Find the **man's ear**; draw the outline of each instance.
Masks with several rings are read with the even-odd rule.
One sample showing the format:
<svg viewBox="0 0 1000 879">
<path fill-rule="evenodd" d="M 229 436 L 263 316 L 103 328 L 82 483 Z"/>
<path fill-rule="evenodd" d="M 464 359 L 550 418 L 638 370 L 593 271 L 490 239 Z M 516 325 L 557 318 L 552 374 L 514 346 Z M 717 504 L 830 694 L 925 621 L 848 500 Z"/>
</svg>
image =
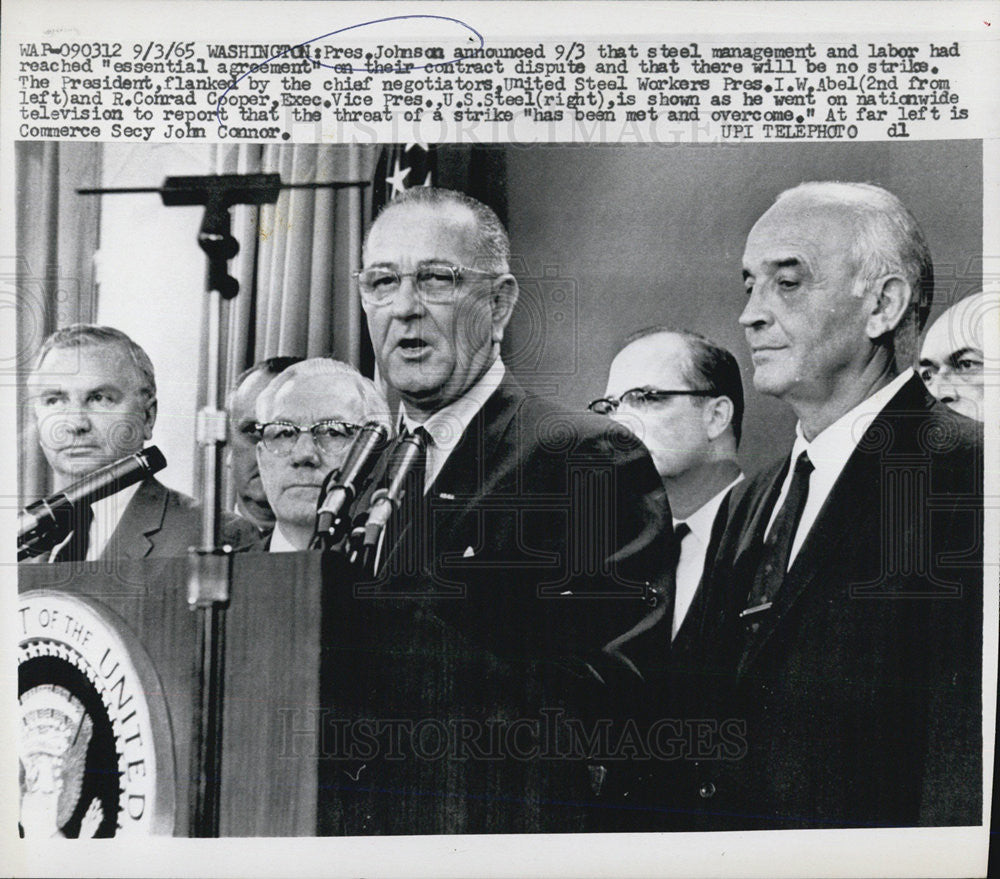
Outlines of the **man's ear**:
<svg viewBox="0 0 1000 879">
<path fill-rule="evenodd" d="M 499 344 L 502 340 L 506 327 L 511 317 L 519 296 L 519 290 L 517 282 L 513 275 L 507 273 L 500 276 L 493 281 L 490 297 L 490 304 L 492 319 L 492 342 Z"/>
<path fill-rule="evenodd" d="M 899 275 L 889 275 L 876 280 L 872 286 L 871 294 L 872 298 L 871 308 L 866 324 L 866 332 L 869 338 L 873 340 L 894 331 L 907 312 L 912 298 L 912 289 L 909 283 Z"/>
<path fill-rule="evenodd" d="M 727 395 L 707 399 L 703 409 L 703 418 L 707 435 L 710 440 L 714 440 L 721 436 L 730 425 L 734 414 L 734 404 Z"/>
<path fill-rule="evenodd" d="M 145 442 L 151 440 L 157 414 L 157 400 L 153 396 L 147 403 L 144 413 L 143 434 Z"/>
</svg>

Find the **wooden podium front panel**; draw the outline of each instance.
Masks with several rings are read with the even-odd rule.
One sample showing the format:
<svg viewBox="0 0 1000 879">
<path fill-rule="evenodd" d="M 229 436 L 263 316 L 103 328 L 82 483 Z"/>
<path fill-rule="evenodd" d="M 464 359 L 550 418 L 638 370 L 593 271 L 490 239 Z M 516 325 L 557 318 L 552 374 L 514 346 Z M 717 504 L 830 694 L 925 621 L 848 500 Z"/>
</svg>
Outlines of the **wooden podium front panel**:
<svg viewBox="0 0 1000 879">
<path fill-rule="evenodd" d="M 235 556 L 232 601 L 226 613 L 227 642 L 224 690 L 220 832 L 222 836 L 290 836 L 316 834 L 317 745 L 315 733 L 319 667 L 320 595 L 319 556 L 313 553 L 247 554 Z M 176 785 L 175 836 L 188 836 L 188 807 L 196 616 L 188 607 L 186 597 L 187 562 L 186 558 L 18 566 L 19 590 L 54 589 L 88 597 L 114 613 L 143 645 L 157 673 L 169 714 L 174 754 L 173 772 Z"/>
<path fill-rule="evenodd" d="M 317 722 L 320 622 L 320 553 L 246 553 L 235 556 L 233 596 L 227 618 L 222 807 L 220 833 L 224 836 L 279 836 L 316 835 L 317 761 L 318 757 Z"/>
<path fill-rule="evenodd" d="M 192 706 L 192 664 L 195 648 L 195 620 L 186 603 L 186 559 L 154 559 L 99 562 L 22 565 L 18 568 L 19 592 L 35 589 L 52 589 L 86 597 L 102 605 L 120 618 L 145 649 L 156 671 L 169 714 L 174 753 L 175 803 L 174 836 L 186 836 L 188 831 L 188 787 Z"/>
</svg>

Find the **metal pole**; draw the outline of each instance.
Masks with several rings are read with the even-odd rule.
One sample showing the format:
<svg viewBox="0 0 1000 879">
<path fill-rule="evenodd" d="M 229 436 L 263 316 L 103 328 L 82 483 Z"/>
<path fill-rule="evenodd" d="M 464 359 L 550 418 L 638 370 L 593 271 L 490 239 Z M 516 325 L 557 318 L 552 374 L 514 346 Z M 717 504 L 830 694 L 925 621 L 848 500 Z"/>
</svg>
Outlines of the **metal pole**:
<svg viewBox="0 0 1000 879">
<path fill-rule="evenodd" d="M 223 406 L 223 378 L 227 354 L 222 322 L 222 300 L 237 294 L 236 282 L 226 274 L 226 263 L 239 249 L 231 235 L 229 207 L 209 199 L 198 242 L 208 257 L 208 316 L 204 339 L 208 349 L 205 406 L 198 414 L 197 437 L 203 455 L 201 545 L 189 554 L 188 604 L 198 616 L 195 665 L 189 812 L 190 821 L 189 834 L 194 837 L 218 837 L 220 821 L 224 679 L 225 663 L 225 610 L 231 593 L 231 548 L 222 546 L 220 498 L 223 452 L 226 440 L 226 418 Z"/>
<path fill-rule="evenodd" d="M 352 273 L 361 268 L 362 233 L 363 229 L 363 203 L 361 187 L 350 187 L 347 192 L 349 221 L 348 232 L 349 271 Z M 362 321 L 360 299 L 354 294 L 353 285 L 349 284 L 346 299 L 346 306 L 348 333 L 348 349 L 345 353 L 346 360 L 356 368 L 360 368 L 361 354 L 361 327 Z M 348 175 L 353 181 L 360 177 L 360 147 L 353 143 L 348 145 Z"/>
</svg>

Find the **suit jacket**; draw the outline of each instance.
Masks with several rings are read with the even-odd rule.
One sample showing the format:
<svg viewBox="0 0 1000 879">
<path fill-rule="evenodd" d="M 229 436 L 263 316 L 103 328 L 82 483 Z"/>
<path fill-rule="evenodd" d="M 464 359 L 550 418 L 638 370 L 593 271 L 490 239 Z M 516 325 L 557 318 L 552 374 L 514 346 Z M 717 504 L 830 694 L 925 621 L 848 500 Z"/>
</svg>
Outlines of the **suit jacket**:
<svg viewBox="0 0 1000 879">
<path fill-rule="evenodd" d="M 673 640 L 671 655 L 671 674 L 683 674 L 687 665 L 685 658 L 695 655 L 704 633 L 702 629 L 705 617 L 703 607 L 706 601 L 706 592 L 704 571 L 709 569 L 717 555 L 729 516 L 729 506 L 735 487 L 724 496 L 713 521 L 705 556 L 703 574 L 687 612 Z"/>
<path fill-rule="evenodd" d="M 730 519 L 713 566 L 706 574 L 708 590 L 700 624 L 704 633 L 695 671 L 673 696 L 675 709 L 691 723 L 707 718 L 712 727 L 675 768 L 674 783 L 663 788 L 673 826 L 712 829 L 978 824 L 981 819 L 982 506 L 982 428 L 931 399 L 916 376 L 897 393 L 870 426 L 839 476 L 769 609 L 755 627 L 740 619 L 759 559 L 764 533 L 779 492 L 786 461 L 780 461 L 734 491 Z"/>
<path fill-rule="evenodd" d="M 527 394 L 508 376 L 478 413 L 393 543 L 384 547 L 380 575 L 347 587 L 331 582 L 324 612 L 324 703 L 334 716 L 426 723 L 427 747 L 444 749 L 428 758 L 416 738 L 388 741 L 350 755 L 344 747 L 321 765 L 320 830 L 321 834 L 497 832 L 585 829 L 587 805 L 601 811 L 601 800 L 615 743 L 589 738 L 600 720 L 620 719 L 641 705 L 646 686 L 664 671 L 670 636 L 670 518 L 662 486 L 648 455 L 633 435 L 596 416 L 568 411 Z"/>
<path fill-rule="evenodd" d="M 101 554 L 100 560 L 120 558 L 136 559 L 186 556 L 188 547 L 201 545 L 201 509 L 195 500 L 162 484 L 152 475 L 143 480 L 127 506 Z M 222 528 L 223 542 L 230 543 L 237 551 L 249 548 L 256 539 L 257 533 L 252 523 L 224 512 Z M 38 561 L 50 561 L 47 554 L 39 557 Z"/>
</svg>

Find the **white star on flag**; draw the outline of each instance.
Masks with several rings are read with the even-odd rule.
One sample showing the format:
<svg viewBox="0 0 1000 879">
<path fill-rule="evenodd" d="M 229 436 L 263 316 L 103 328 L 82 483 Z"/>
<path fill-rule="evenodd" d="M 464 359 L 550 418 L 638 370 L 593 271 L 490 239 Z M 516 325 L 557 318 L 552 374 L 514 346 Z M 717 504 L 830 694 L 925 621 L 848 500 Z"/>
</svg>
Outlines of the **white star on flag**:
<svg viewBox="0 0 1000 879">
<path fill-rule="evenodd" d="M 410 167 L 401 168 L 399 159 L 397 158 L 394 163 L 394 172 L 392 176 L 387 176 L 386 181 L 392 188 L 392 198 L 406 189 L 404 182 L 410 171 Z"/>
</svg>

